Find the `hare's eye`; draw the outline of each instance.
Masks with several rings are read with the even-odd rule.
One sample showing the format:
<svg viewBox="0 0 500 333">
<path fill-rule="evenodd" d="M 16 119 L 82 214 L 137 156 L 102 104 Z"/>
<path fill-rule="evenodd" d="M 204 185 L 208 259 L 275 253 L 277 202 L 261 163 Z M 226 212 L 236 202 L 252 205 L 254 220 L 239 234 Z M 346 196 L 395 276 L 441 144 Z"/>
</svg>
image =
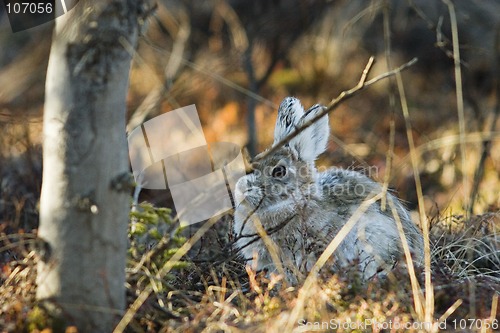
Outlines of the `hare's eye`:
<svg viewBox="0 0 500 333">
<path fill-rule="evenodd" d="M 286 167 L 281 165 L 274 167 L 271 174 L 273 178 L 281 178 L 285 176 L 287 172 Z"/>
</svg>

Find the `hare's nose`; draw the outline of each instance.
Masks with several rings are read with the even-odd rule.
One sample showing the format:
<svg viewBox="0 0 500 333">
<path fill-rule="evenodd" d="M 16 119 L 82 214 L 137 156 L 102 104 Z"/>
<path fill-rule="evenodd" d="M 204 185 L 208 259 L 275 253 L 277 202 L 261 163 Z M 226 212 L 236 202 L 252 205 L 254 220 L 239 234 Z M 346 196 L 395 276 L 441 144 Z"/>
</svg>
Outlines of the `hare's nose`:
<svg viewBox="0 0 500 333">
<path fill-rule="evenodd" d="M 251 182 L 249 178 L 249 175 L 248 175 L 239 179 L 236 184 L 236 190 L 241 192 L 243 193 L 247 191 L 251 186 Z"/>
<path fill-rule="evenodd" d="M 236 206 L 238 206 L 245 198 L 245 194 L 247 190 L 249 187 L 249 183 L 247 177 L 241 177 L 237 182 L 235 188 L 235 192 L 234 190 L 235 198 L 234 196 Z"/>
<path fill-rule="evenodd" d="M 235 188 L 235 198 L 236 203 L 238 203 L 242 201 L 247 195 L 251 195 L 255 189 L 254 181 L 254 176 L 253 174 L 249 174 L 240 178 L 237 182 Z"/>
</svg>

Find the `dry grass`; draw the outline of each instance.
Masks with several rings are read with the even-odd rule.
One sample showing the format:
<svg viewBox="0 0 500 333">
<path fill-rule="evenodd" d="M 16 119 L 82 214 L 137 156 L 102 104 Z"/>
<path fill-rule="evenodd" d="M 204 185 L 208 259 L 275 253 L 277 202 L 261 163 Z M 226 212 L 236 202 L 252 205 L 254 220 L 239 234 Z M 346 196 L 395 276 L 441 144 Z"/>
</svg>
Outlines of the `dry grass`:
<svg viewBox="0 0 500 333">
<path fill-rule="evenodd" d="M 128 274 L 128 297 L 133 311 L 125 332 L 180 332 L 247 331 L 264 332 L 303 331 L 378 332 L 391 323 L 395 332 L 419 332 L 419 323 L 424 322 L 415 307 L 415 290 L 404 264 L 397 267 L 387 278 L 374 280 L 364 284 L 355 270 L 336 275 L 321 273 L 307 279 L 295 287 L 285 285 L 280 276 L 273 275 L 269 278 L 248 268 L 238 257 L 221 252 L 207 256 L 205 250 L 198 249 L 187 256 L 188 265 L 178 266 L 164 274 L 171 265 L 155 266 L 155 255 L 161 254 L 153 247 L 154 254 L 138 268 L 132 260 L 130 264 L 135 273 Z M 500 217 L 497 213 L 488 213 L 464 222 L 463 217 L 447 216 L 433 222 L 431 229 L 433 296 L 433 322 L 436 327 L 453 327 L 455 321 L 466 318 L 488 320 L 497 301 L 494 296 L 500 287 L 500 252 L 498 248 Z M 41 329 L 50 324 L 40 308 L 36 307 L 34 282 L 36 257 L 29 247 L 18 243 L 15 248 L 18 259 L 12 259 L 3 269 L 0 291 L 0 326 L 7 331 Z M 475 316 L 471 317 L 468 291 L 463 286 L 466 281 L 473 281 L 476 287 Z M 195 246 L 197 238 L 203 234 L 208 235 L 202 227 L 199 233 L 185 243 L 185 248 Z M 415 274 L 418 284 L 424 281 L 423 269 L 417 267 Z M 467 261 L 467 250 L 470 243 L 473 247 L 474 257 L 472 262 Z M 146 293 L 140 306 L 132 307 Z M 230 244 L 230 238 L 226 238 L 227 244 L 221 243 L 221 249 Z M 483 332 L 479 329 L 472 329 L 465 332 Z M 26 235 L 21 239 L 31 239 L 32 235 Z M 492 317 L 500 320 L 496 311 Z M 436 331 L 429 325 L 426 331 Z M 466 230 L 468 224 L 474 231 Z M 453 305 L 459 305 L 449 313 Z M 418 289 L 417 294 L 425 290 Z"/>
</svg>

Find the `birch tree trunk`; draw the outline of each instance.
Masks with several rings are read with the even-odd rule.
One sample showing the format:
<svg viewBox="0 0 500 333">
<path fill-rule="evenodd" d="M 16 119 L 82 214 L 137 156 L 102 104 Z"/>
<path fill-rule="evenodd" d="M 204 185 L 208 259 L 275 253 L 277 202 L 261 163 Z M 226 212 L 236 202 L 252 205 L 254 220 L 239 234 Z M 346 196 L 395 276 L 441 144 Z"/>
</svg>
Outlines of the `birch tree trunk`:
<svg viewBox="0 0 500 333">
<path fill-rule="evenodd" d="M 136 45 L 139 11 L 142 1 L 128 0 L 88 0 L 79 2 L 74 9 L 56 20 L 46 82 L 46 94 L 44 114 L 44 126 L 43 181 L 40 208 L 39 242 L 43 245 L 37 276 L 37 297 L 65 325 L 76 325 L 80 332 L 111 332 L 125 307 L 125 269 L 129 199 L 128 194 L 117 186 L 117 181 L 128 172 L 128 159 L 126 135 L 126 97 L 131 57 L 123 45 Z"/>
</svg>

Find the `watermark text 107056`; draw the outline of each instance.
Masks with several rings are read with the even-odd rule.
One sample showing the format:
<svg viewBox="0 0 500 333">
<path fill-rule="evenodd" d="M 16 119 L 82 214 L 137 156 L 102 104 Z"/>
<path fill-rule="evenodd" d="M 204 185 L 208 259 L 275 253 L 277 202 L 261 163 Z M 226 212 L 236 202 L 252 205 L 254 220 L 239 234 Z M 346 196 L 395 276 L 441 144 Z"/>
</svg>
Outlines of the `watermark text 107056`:
<svg viewBox="0 0 500 333">
<path fill-rule="evenodd" d="M 71 10 L 78 2 L 78 0 L 45 0 L 29 1 L 7 0 L 3 0 L 6 12 L 9 19 L 10 25 L 13 32 L 17 32 L 32 28 L 39 25 L 49 22 Z"/>
<path fill-rule="evenodd" d="M 450 330 L 454 331 L 461 330 L 489 330 L 498 331 L 500 324 L 497 319 L 492 320 L 486 319 L 454 319 L 435 323 L 423 322 L 404 322 L 390 319 L 385 321 L 376 321 L 378 320 L 368 318 L 363 321 L 339 321 L 336 319 L 332 319 L 328 321 L 322 321 L 312 322 L 302 319 L 298 321 L 298 326 L 307 328 L 309 330 L 358 330 L 375 329 L 376 331 L 383 330 L 391 331 L 396 330 L 430 330 L 434 328 L 437 328 L 441 330 Z"/>
</svg>

